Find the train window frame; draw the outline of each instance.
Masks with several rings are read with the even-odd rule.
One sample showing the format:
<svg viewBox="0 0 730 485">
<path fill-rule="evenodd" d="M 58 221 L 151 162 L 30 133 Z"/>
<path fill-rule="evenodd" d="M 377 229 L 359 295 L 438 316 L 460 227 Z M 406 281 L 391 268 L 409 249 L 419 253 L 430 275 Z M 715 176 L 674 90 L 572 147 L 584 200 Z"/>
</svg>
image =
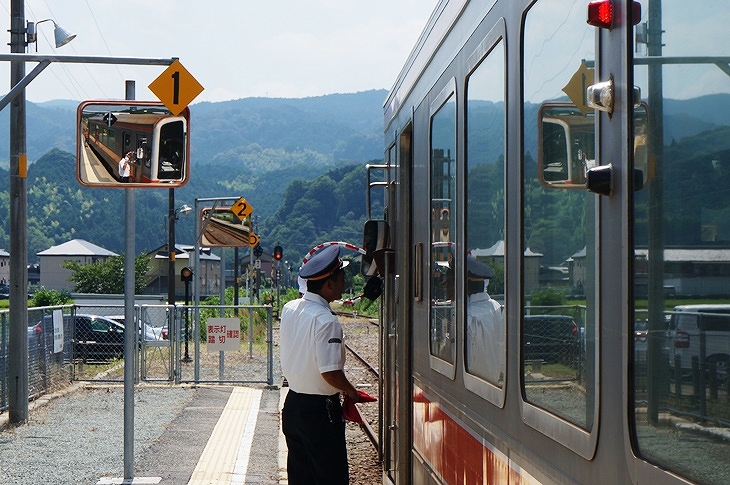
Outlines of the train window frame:
<svg viewBox="0 0 730 485">
<path fill-rule="evenodd" d="M 78 105 L 76 119 L 76 179 L 82 186 L 94 188 L 178 188 L 183 186 L 190 180 L 190 111 L 187 107 L 176 117 L 161 103 L 157 101 L 119 100 L 85 100 Z M 112 159 L 118 157 L 118 162 L 129 151 L 137 152 L 139 147 L 130 147 L 128 151 L 122 145 L 115 150 L 106 147 L 107 158 L 103 161 L 98 151 L 91 146 L 94 131 L 89 129 L 87 123 L 92 116 L 99 115 L 107 125 L 101 134 L 117 140 L 123 145 L 128 140 L 133 144 L 138 137 L 131 133 L 114 128 L 120 113 L 127 115 L 144 114 L 150 116 L 158 115 L 159 119 L 153 124 L 147 124 L 145 130 L 152 134 L 147 136 L 154 140 L 154 134 L 160 132 L 172 123 L 180 123 L 182 127 L 176 127 L 175 132 L 181 134 L 173 139 L 177 161 L 157 163 L 152 163 L 152 159 L 160 159 L 160 147 L 155 143 L 148 147 L 149 158 L 140 163 L 133 163 L 133 174 L 139 173 L 140 180 L 127 182 L 120 181 Z M 158 178 L 163 163 L 173 175 L 169 178 Z M 146 176 L 146 172 L 154 171 L 154 175 Z M 98 165 L 106 163 L 106 167 Z"/>
<path fill-rule="evenodd" d="M 525 208 L 523 199 L 520 207 L 522 226 L 520 237 L 522 293 L 520 297 L 518 346 L 519 350 L 520 388 L 520 410 L 523 422 L 545 436 L 561 444 L 586 459 L 592 459 L 597 451 L 598 437 L 601 426 L 600 406 L 600 358 L 594 350 L 592 368 L 585 370 L 592 374 L 591 390 L 585 393 L 591 395 L 592 402 L 586 402 L 586 413 L 592 420 L 586 428 L 577 423 L 560 416 L 555 407 L 543 407 L 537 403 L 529 400 L 524 375 L 525 360 L 523 355 L 524 331 L 523 321 L 528 299 L 525 294 L 525 253 L 528 248 L 525 241 L 524 213 Z M 533 131 L 537 134 L 536 117 L 526 116 L 524 107 L 528 100 L 527 92 L 528 76 L 525 72 L 525 65 L 530 54 L 528 46 L 530 40 L 527 33 L 532 21 L 538 24 L 545 21 L 541 15 L 542 9 L 554 9 L 545 2 L 536 2 L 526 9 L 522 17 L 520 31 L 521 52 L 520 69 L 522 73 L 521 90 L 522 116 L 520 122 L 522 129 L 521 139 L 522 150 L 520 154 L 522 169 L 522 188 L 524 192 L 527 176 L 535 177 L 539 186 L 546 190 L 539 182 L 537 170 L 530 174 L 525 168 L 525 157 L 530 148 L 525 141 L 527 131 Z M 592 330 L 595 339 L 591 345 L 598 349 L 599 345 L 598 337 L 600 329 L 599 322 L 598 280 L 597 275 L 591 274 L 592 284 L 586 284 L 586 297 L 594 302 L 594 306 L 586 310 L 586 321 L 589 313 L 594 326 Z M 585 239 L 599 240 L 598 227 L 592 223 L 593 233 Z M 561 28 L 575 27 L 580 17 L 577 12 L 572 23 L 566 22 Z M 540 46 L 540 53 L 546 52 L 543 38 L 535 42 Z M 542 79 L 546 75 L 543 71 L 541 77 L 536 75 L 534 79 Z M 592 214 L 598 212 L 594 206 Z M 584 19 L 579 25 L 584 26 Z"/>
<path fill-rule="evenodd" d="M 459 106 L 456 79 L 452 77 L 445 84 L 439 93 L 434 97 L 429 106 L 429 138 L 428 143 L 429 149 L 428 153 L 429 179 L 429 205 L 433 202 L 431 190 L 433 182 L 431 173 L 433 154 L 433 121 L 435 117 L 447 103 L 453 100 L 454 104 L 454 124 L 453 128 L 454 138 L 454 168 L 458 170 L 458 126 Z M 433 353 L 431 336 L 429 338 L 429 363 L 433 370 L 453 380 L 456 375 L 456 366 L 458 351 L 457 345 L 459 330 L 459 305 L 452 301 L 451 305 L 453 322 L 450 327 L 454 335 L 450 336 L 452 352 L 451 361 L 447 360 Z M 433 315 L 434 309 L 433 300 L 434 290 L 432 277 L 429 277 L 429 336 L 433 330 Z M 432 269 L 435 262 L 433 258 L 433 240 L 429 240 L 429 256 L 428 257 L 429 275 L 433 273 Z M 462 291 L 458 276 L 459 268 L 456 268 L 454 295 L 458 295 Z M 454 196 L 451 206 L 451 210 L 455 209 L 458 202 L 458 196 Z M 457 190 L 458 173 L 454 172 L 454 191 Z M 457 246 L 456 241 L 449 241 L 449 247 L 454 250 Z M 433 232 L 433 226 L 429 222 L 429 237 L 432 238 Z M 454 214 L 449 214 L 450 221 L 453 221 Z"/>
<path fill-rule="evenodd" d="M 506 129 L 507 125 L 507 92 L 508 88 L 506 67 L 507 51 L 504 20 L 500 19 L 499 23 L 495 25 L 480 44 L 468 58 L 464 91 L 464 149 L 465 169 L 464 173 L 465 199 L 464 215 L 465 227 L 464 241 L 468 241 L 468 228 L 467 224 L 469 208 L 466 200 L 468 199 L 469 133 L 468 121 L 469 117 L 469 87 L 472 76 L 483 66 L 487 66 L 491 54 L 497 50 L 501 50 L 502 70 L 494 69 L 503 73 L 503 79 L 502 94 L 505 107 L 502 114 L 503 118 L 504 142 L 502 148 L 504 163 L 505 177 L 502 182 L 502 186 L 506 193 L 507 182 L 506 177 L 507 143 Z M 464 315 L 461 334 L 463 335 L 461 348 L 464 356 L 462 370 L 462 376 L 465 388 L 499 408 L 503 408 L 506 402 L 507 362 L 507 339 L 506 308 L 502 306 L 502 329 L 503 333 L 502 352 L 502 370 L 503 376 L 501 384 L 492 382 L 476 374 L 469 372 L 467 362 L 467 346 L 468 342 L 467 321 L 467 296 L 464 295 L 462 304 Z M 506 218 L 503 212 L 502 223 L 502 231 L 506 231 Z M 465 251 L 461 251 L 460 256 L 464 262 L 466 257 Z"/>
</svg>

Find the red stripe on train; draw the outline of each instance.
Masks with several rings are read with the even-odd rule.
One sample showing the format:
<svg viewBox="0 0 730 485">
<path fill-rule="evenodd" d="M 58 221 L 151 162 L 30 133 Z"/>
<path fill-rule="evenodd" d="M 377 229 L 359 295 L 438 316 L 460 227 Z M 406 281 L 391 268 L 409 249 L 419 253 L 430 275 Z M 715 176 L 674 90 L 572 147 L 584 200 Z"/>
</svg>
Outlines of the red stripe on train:
<svg viewBox="0 0 730 485">
<path fill-rule="evenodd" d="M 488 443 L 483 443 L 481 439 L 451 417 L 436 403 L 426 398 L 420 388 L 414 386 L 413 405 L 413 446 L 439 477 L 447 484 L 519 484 L 538 483 L 535 479 L 525 472 L 511 467 L 507 456 Z"/>
</svg>

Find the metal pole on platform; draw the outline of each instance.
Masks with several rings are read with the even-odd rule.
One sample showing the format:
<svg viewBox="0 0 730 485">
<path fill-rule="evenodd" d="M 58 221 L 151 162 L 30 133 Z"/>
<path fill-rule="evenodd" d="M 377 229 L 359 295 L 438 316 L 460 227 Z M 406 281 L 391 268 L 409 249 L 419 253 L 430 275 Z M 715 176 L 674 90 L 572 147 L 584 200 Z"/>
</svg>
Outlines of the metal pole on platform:
<svg viewBox="0 0 730 485">
<path fill-rule="evenodd" d="M 125 188 L 125 248 L 124 271 L 124 305 L 125 311 L 124 354 L 124 480 L 134 478 L 134 397 L 136 344 L 138 332 L 134 312 L 135 282 L 135 193 L 133 188 Z M 135 100 L 135 82 L 128 79 L 125 83 L 125 100 Z"/>
</svg>

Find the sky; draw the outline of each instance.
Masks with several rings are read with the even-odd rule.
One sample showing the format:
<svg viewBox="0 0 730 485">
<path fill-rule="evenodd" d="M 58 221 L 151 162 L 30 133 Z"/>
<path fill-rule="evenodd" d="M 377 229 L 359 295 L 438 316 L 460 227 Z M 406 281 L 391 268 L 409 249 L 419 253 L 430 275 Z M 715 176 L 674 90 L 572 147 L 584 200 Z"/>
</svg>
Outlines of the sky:
<svg viewBox="0 0 730 485">
<path fill-rule="evenodd" d="M 391 88 L 439 0 L 52 0 L 25 0 L 25 19 L 36 22 L 49 18 L 77 37 L 65 46 L 55 48 L 53 22 L 38 24 L 37 55 L 128 57 L 164 59 L 176 57 L 205 90 L 191 104 L 206 101 L 214 102 L 251 97 L 272 97 L 297 98 Z M 53 62 L 26 89 L 26 100 L 40 102 L 56 99 L 124 99 L 124 80 L 135 80 L 137 100 L 154 100 L 158 98 L 146 87 L 165 70 L 165 66 L 145 66 L 57 63 Z M 6 39 L 2 44 L 9 54 L 11 0 L 0 0 L 0 30 Z M 0 93 L 9 90 L 9 61 L 0 62 Z M 36 54 L 36 44 L 28 46 L 28 53 Z M 28 62 L 25 73 L 29 73 L 36 63 Z"/>
</svg>

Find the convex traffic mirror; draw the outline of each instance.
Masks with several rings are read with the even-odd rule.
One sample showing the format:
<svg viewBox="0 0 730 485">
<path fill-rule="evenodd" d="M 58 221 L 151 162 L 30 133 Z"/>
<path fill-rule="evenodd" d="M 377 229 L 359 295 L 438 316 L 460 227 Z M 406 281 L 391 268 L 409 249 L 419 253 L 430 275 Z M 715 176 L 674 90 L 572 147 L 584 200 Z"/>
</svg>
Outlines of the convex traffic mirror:
<svg viewBox="0 0 730 485">
<path fill-rule="evenodd" d="M 595 151 L 595 110 L 590 110 L 585 116 L 573 103 L 547 102 L 540 107 L 538 123 L 538 176 L 542 185 L 551 188 L 586 188 L 586 172 L 594 168 L 599 164 Z M 634 107 L 633 119 L 634 129 L 634 150 L 633 157 L 635 190 L 641 189 L 646 185 L 651 177 L 652 169 L 649 162 L 647 137 L 648 131 L 648 107 L 644 102 Z"/>
<path fill-rule="evenodd" d="M 189 180 L 189 137 L 190 113 L 188 107 L 176 117 L 160 102 L 131 101 L 108 101 L 83 101 L 77 109 L 77 179 L 82 185 L 92 187 L 160 187 L 171 188 L 183 186 Z"/>
</svg>

